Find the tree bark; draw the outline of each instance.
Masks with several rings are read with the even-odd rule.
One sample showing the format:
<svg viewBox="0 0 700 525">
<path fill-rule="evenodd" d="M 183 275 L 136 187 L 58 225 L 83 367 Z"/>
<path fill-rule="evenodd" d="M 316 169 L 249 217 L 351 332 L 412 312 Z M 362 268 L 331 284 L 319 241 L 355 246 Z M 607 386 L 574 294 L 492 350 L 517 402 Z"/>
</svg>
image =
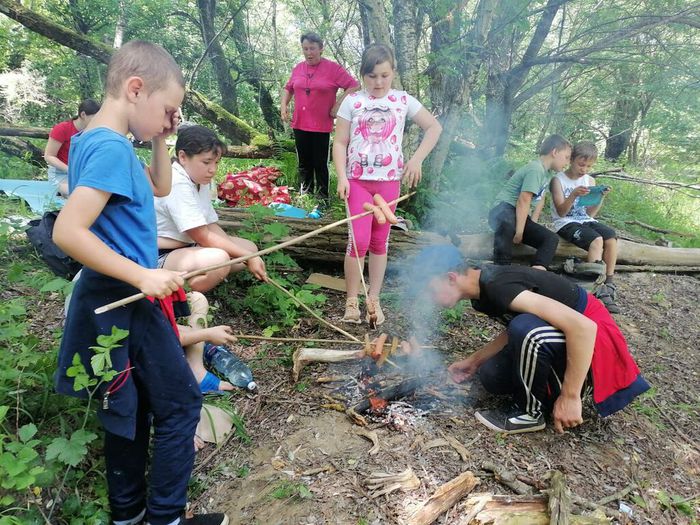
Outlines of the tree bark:
<svg viewBox="0 0 700 525">
<path fill-rule="evenodd" d="M 30 142 L 18 138 L 10 137 L 0 138 L 0 150 L 6 154 L 17 157 L 37 166 L 46 167 L 46 163 L 43 155 L 43 151 Z"/>
<path fill-rule="evenodd" d="M 267 86 L 263 82 L 263 72 L 260 64 L 256 61 L 255 52 L 251 45 L 248 37 L 247 26 L 245 19 L 246 11 L 241 11 L 236 16 L 230 32 L 239 55 L 239 64 L 235 66 L 242 79 L 258 92 L 258 101 L 264 120 L 271 129 L 281 131 L 283 127 L 278 109 Z"/>
<path fill-rule="evenodd" d="M 229 63 L 226 57 L 222 46 L 218 39 L 217 32 L 215 29 L 216 9 L 216 0 L 197 0 L 200 18 L 200 26 L 204 48 L 209 50 L 208 55 L 214 71 L 221 97 L 221 106 L 232 114 L 237 114 L 238 108 L 236 94 L 236 86 L 231 76 Z"/>
<path fill-rule="evenodd" d="M 358 0 L 360 10 L 365 12 L 364 16 L 368 22 L 369 34 L 370 43 L 381 43 L 389 45 L 393 43 L 390 26 L 388 20 L 387 14 L 383 0 Z"/>
</svg>

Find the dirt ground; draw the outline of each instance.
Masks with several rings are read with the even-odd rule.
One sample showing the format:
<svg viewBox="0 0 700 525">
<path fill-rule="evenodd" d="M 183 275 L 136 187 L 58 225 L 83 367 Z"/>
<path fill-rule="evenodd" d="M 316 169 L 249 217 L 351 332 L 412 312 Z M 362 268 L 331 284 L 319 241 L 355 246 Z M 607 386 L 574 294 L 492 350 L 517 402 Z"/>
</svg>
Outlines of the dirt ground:
<svg viewBox="0 0 700 525">
<path fill-rule="evenodd" d="M 618 511 L 621 500 L 632 514 L 618 514 L 613 523 L 685 524 L 698 522 L 700 489 L 700 446 L 698 438 L 700 406 L 700 359 L 698 354 L 700 281 L 696 277 L 637 273 L 618 276 L 619 302 L 623 310 L 617 320 L 652 391 L 620 413 L 603 420 L 594 415 L 591 405 L 584 408 L 585 424 L 560 436 L 550 426 L 543 432 L 510 436 L 495 434 L 474 420 L 475 409 L 499 406 L 500 400 L 489 396 L 474 382 L 458 387 L 446 384 L 443 373 L 430 374 L 428 385 L 411 398 L 389 405 L 395 416 L 373 418 L 367 427 L 379 437 L 380 451 L 370 456 L 371 442 L 355 433 L 356 427 L 345 414 L 331 408 L 332 403 L 353 404 L 360 394 L 356 380 L 362 372 L 362 364 L 307 365 L 296 384 L 292 381 L 289 364 L 290 345 L 256 342 L 237 349 L 249 358 L 260 390 L 256 395 L 237 392 L 229 399 L 244 421 L 250 444 L 231 438 L 218 450 L 211 444 L 197 454 L 195 510 L 225 510 L 235 524 L 368 524 L 405 523 L 408 516 L 442 484 L 468 470 L 477 475 L 481 483 L 473 492 L 514 493 L 483 467 L 484 462 L 496 463 L 537 488 L 546 487 L 545 474 L 552 469 L 563 472 L 573 493 L 593 503 L 613 495 L 605 507 L 611 515 Z M 469 308 L 430 343 L 440 349 L 436 354 L 445 365 L 479 347 L 501 328 Z M 363 481 L 372 472 L 398 473 L 410 467 L 418 477 L 420 488 L 371 499 Z M 335 333 L 306 318 L 283 336 L 337 338 Z M 381 329 L 393 335 L 406 336 L 406 323 L 388 301 L 385 309 L 390 319 Z M 323 313 L 336 324 L 342 315 L 343 297 L 338 292 L 324 291 L 329 297 Z M 228 322 L 238 330 L 261 332 L 245 316 L 231 317 L 219 309 L 216 322 Z M 464 499 L 435 522 L 442 524 L 463 524 Z M 433 440 L 455 438 L 469 450 L 463 459 L 454 448 Z M 316 383 L 318 376 L 346 375 L 346 380 L 330 384 Z M 345 328 L 362 339 L 367 331 L 367 324 Z M 385 373 L 387 381 L 399 382 L 400 374 Z M 324 344 L 328 348 L 351 348 Z M 385 290 L 391 295 L 391 280 Z"/>
</svg>

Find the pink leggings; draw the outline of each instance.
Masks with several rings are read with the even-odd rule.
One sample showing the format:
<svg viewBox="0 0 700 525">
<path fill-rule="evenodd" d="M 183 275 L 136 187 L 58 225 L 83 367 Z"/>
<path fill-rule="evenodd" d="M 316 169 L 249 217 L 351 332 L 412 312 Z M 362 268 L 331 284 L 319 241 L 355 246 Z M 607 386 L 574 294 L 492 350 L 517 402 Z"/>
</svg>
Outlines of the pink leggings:
<svg viewBox="0 0 700 525">
<path fill-rule="evenodd" d="M 389 233 L 391 225 L 387 222 L 380 226 L 371 213 L 370 215 L 352 221 L 352 227 L 357 245 L 357 253 L 360 258 L 364 257 L 369 249 L 370 254 L 383 255 L 387 253 Z M 363 206 L 365 202 L 374 203 L 373 196 L 379 193 L 388 203 L 400 196 L 400 181 L 373 181 L 349 180 L 350 189 L 348 203 L 351 215 L 355 215 L 364 212 Z M 352 237 L 349 230 L 349 238 L 346 254 L 351 257 L 356 256 L 352 241 Z M 394 212 L 397 206 L 393 204 L 391 208 Z"/>
</svg>

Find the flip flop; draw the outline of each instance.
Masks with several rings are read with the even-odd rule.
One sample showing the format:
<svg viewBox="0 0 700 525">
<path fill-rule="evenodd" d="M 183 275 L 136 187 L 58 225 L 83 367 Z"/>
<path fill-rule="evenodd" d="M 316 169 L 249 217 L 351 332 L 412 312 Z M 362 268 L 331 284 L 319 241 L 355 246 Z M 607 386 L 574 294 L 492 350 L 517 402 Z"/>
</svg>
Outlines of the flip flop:
<svg viewBox="0 0 700 525">
<path fill-rule="evenodd" d="M 200 383 L 200 390 L 202 394 L 215 393 L 224 393 L 219 388 L 221 382 L 219 378 L 210 372 L 207 371 L 206 374 Z"/>
</svg>

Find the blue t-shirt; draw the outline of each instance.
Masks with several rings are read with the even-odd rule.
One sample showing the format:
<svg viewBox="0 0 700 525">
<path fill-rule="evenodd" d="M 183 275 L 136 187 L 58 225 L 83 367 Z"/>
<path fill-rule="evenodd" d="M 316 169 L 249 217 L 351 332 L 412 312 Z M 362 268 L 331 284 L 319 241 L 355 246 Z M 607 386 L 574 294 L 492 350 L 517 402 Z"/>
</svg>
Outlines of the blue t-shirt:
<svg viewBox="0 0 700 525">
<path fill-rule="evenodd" d="M 108 128 L 101 127 L 77 134 L 72 138 L 69 155 L 70 159 L 68 174 L 69 188 L 71 192 L 79 186 L 89 187 L 112 194 L 106 205 L 91 227 L 91 231 L 114 251 L 146 268 L 155 268 L 157 260 L 157 241 L 156 220 L 152 188 L 145 172 L 143 165 L 136 155 L 130 142 L 122 135 Z"/>
</svg>

